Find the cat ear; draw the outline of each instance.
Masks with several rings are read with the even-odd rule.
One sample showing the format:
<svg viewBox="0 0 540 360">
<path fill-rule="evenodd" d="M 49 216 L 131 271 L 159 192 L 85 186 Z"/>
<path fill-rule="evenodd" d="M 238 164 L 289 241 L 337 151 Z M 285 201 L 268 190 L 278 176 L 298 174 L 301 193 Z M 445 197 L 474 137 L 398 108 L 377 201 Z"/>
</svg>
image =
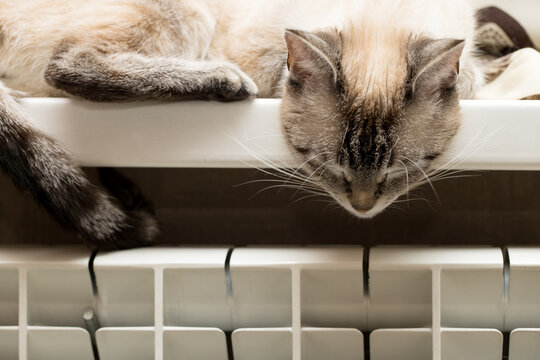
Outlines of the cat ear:
<svg viewBox="0 0 540 360">
<path fill-rule="evenodd" d="M 415 49 L 416 53 L 412 55 L 422 64 L 412 82 L 412 92 L 417 94 L 419 93 L 430 96 L 444 90 L 449 89 L 455 86 L 459 74 L 460 60 L 465 44 L 465 40 L 444 39 L 438 40 L 423 41 L 421 45 Z"/>
<path fill-rule="evenodd" d="M 329 78 L 334 84 L 337 80 L 337 69 L 325 52 L 328 46 L 323 39 L 311 33 L 297 30 L 286 30 L 285 35 L 285 39 L 288 49 L 288 54 L 287 65 L 292 79 L 297 82 L 303 84 L 309 82 L 325 80 Z"/>
</svg>

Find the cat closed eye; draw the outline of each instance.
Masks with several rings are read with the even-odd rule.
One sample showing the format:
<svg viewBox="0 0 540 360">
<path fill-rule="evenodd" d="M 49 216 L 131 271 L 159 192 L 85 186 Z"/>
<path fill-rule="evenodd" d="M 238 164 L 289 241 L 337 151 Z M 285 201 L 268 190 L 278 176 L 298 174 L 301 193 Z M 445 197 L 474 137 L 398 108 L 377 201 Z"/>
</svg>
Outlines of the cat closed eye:
<svg viewBox="0 0 540 360">
<path fill-rule="evenodd" d="M 424 160 L 432 161 L 439 157 L 442 154 L 438 153 L 435 153 L 427 155 L 424 156 Z"/>
<path fill-rule="evenodd" d="M 342 179 L 343 185 L 344 183 L 345 190 L 347 194 L 351 194 L 352 192 L 352 190 L 351 181 L 347 179 L 348 178 L 344 176 Z"/>
</svg>

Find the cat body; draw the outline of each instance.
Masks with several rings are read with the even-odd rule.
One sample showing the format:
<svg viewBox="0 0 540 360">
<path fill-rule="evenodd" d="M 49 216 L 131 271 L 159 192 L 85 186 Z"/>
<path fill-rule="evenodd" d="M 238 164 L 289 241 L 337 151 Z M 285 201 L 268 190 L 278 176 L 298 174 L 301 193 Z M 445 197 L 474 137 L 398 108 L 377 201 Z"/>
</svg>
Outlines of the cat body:
<svg viewBox="0 0 540 360">
<path fill-rule="evenodd" d="M 432 163 L 444 150 L 459 126 L 460 116 L 458 99 L 470 97 L 483 78 L 474 56 L 474 18 L 472 9 L 463 1 L 377 0 L 90 0 L 86 1 L 54 0 L 0 1 L 0 166 L 21 188 L 28 190 L 63 224 L 78 231 L 90 243 L 105 248 L 123 247 L 150 241 L 156 236 L 155 221 L 142 209 L 133 209 L 120 206 L 93 187 L 54 142 L 30 126 L 10 95 L 16 91 L 32 96 L 64 96 L 111 102 L 198 99 L 238 100 L 252 96 L 283 98 L 281 121 L 291 148 L 304 164 L 300 172 L 308 174 L 304 179 L 329 193 L 348 210 L 361 217 L 370 217 L 381 211 L 396 198 L 422 182 Z M 137 238 L 132 241 L 114 243 L 125 236 Z"/>
<path fill-rule="evenodd" d="M 341 30 L 348 25 L 370 26 L 374 32 L 380 32 L 390 25 L 396 33 L 407 29 L 414 33 L 423 33 L 439 39 L 448 38 L 467 39 L 467 49 L 472 51 L 474 32 L 474 13 L 466 1 L 459 0 L 455 2 L 410 0 L 400 1 L 385 0 L 376 2 L 372 0 L 281 0 L 275 1 L 249 0 L 102 0 L 80 1 L 50 0 L 29 0 L 18 2 L 0 0 L 0 54 L 0 77 L 7 87 L 25 92 L 30 96 L 69 96 L 70 94 L 48 84 L 43 76 L 51 59 L 61 44 L 71 41 L 79 46 L 93 46 L 109 52 L 133 52 L 160 57 L 175 57 L 190 60 L 221 60 L 235 63 L 258 84 L 258 97 L 281 97 L 282 83 L 288 74 L 285 64 L 288 49 L 283 39 L 284 29 L 312 30 L 331 27 Z M 374 40 L 365 50 L 381 48 Z M 382 53 L 381 63 L 387 63 L 389 57 Z M 394 44 L 387 44 L 386 52 L 395 48 Z M 479 74 L 473 82 L 481 81 Z"/>
</svg>

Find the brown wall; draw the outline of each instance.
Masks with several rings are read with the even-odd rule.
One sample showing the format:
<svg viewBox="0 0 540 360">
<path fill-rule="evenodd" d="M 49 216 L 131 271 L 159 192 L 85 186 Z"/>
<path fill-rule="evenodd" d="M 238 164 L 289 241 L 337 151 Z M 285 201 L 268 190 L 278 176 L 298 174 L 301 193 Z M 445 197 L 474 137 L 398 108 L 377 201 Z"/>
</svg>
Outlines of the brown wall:
<svg viewBox="0 0 540 360">
<path fill-rule="evenodd" d="M 252 196 L 266 185 L 259 183 L 236 186 L 247 181 L 270 178 L 253 170 L 189 169 L 123 169 L 122 172 L 137 182 L 154 202 L 164 232 L 158 243 L 166 244 L 244 245 L 249 244 L 277 245 L 290 244 L 358 244 L 364 245 L 387 244 L 482 244 L 493 245 L 516 244 L 540 244 L 540 192 L 536 190 L 540 184 L 540 172 L 482 172 L 473 177 L 445 180 L 435 184 L 440 198 L 439 204 L 428 185 L 412 193 L 411 198 L 422 195 L 432 202 L 416 201 L 401 204 L 399 209 L 391 209 L 373 220 L 363 221 L 355 219 L 334 205 L 308 199 L 293 204 L 302 194 L 294 195 L 295 191 L 271 189 Z M 26 196 L 18 193 L 6 177 L 0 175 L 0 243 L 79 243 L 74 236 L 62 230 Z M 95 176 L 95 169 L 87 169 L 91 177 Z"/>
</svg>

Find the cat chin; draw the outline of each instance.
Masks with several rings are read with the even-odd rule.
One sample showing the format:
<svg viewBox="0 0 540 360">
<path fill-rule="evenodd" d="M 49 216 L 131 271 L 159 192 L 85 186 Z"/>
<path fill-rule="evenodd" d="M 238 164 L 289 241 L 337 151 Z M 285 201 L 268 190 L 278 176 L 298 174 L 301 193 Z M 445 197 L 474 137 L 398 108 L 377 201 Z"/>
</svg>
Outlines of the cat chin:
<svg viewBox="0 0 540 360">
<path fill-rule="evenodd" d="M 350 210 L 348 209 L 355 217 L 361 219 L 368 220 L 373 218 L 380 213 L 380 211 L 376 212 L 371 210 L 369 212 L 365 213 L 360 213 L 354 210 Z"/>
<path fill-rule="evenodd" d="M 386 207 L 386 205 L 382 206 L 382 207 L 378 204 L 373 208 L 365 213 L 361 213 L 356 210 L 352 207 L 348 201 L 344 201 L 337 199 L 336 199 L 339 204 L 350 213 L 354 216 L 361 219 L 370 219 L 374 217 L 384 210 Z"/>
<path fill-rule="evenodd" d="M 395 199 L 386 200 L 377 202 L 377 204 L 371 209 L 365 213 L 361 213 L 357 211 L 352 207 L 348 201 L 340 200 L 336 198 L 337 202 L 350 213 L 357 218 L 366 220 L 371 219 L 378 215 L 386 210 L 386 209 Z"/>
</svg>

